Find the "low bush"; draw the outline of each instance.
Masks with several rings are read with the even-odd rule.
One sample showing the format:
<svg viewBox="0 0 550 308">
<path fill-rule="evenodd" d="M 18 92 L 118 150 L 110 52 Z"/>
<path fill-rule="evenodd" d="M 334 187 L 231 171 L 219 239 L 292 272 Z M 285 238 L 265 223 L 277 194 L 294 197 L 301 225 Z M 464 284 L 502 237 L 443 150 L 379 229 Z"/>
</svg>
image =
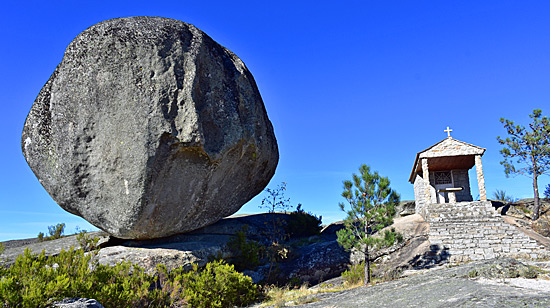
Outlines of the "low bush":
<svg viewBox="0 0 550 308">
<path fill-rule="evenodd" d="M 481 277 L 489 279 L 495 279 L 522 278 L 533 279 L 537 278 L 541 271 L 537 268 L 517 262 L 511 263 L 502 263 L 490 264 L 477 267 L 470 270 L 467 274 L 467 278 L 472 278 Z"/>
<path fill-rule="evenodd" d="M 180 268 L 169 274 L 164 266 L 158 266 L 156 275 L 147 275 L 143 269 L 128 262 L 122 262 L 114 266 L 101 265 L 97 261 L 97 250 L 85 254 L 84 249 L 62 251 L 56 256 L 46 257 L 45 253 L 34 254 L 27 248 L 8 269 L 0 266 L 0 307 L 46 307 L 55 301 L 73 297 L 95 298 L 106 307 L 165 307 L 189 303 L 194 307 L 225 307 L 248 304 L 257 298 L 258 292 L 251 279 L 235 271 L 233 267 L 220 261 L 209 263 L 203 271 L 195 265 L 193 271 L 186 273 Z"/>
<path fill-rule="evenodd" d="M 259 243 L 253 240 L 249 240 L 247 237 L 248 226 L 246 224 L 241 231 L 236 232 L 236 235 L 227 243 L 228 247 L 235 256 L 232 261 L 232 264 L 239 270 L 253 269 L 260 264 L 261 255 L 264 250 L 265 252 L 265 247 Z"/>
<path fill-rule="evenodd" d="M 67 297 L 77 297 L 94 298 L 107 307 L 139 307 L 146 303 L 150 305 L 160 307 L 169 303 L 166 295 L 163 299 L 158 292 L 150 292 L 149 288 L 154 280 L 154 276 L 146 275 L 142 269 L 127 262 L 121 262 L 114 267 L 98 264 L 93 253 L 85 254 L 83 250 L 62 250 L 58 256 L 46 257 L 45 252 L 34 254 L 27 248 L 24 253 L 18 257 L 12 266 L 4 270 L 0 283 L 0 303 L 6 307 L 44 307 L 56 300 L 60 300 Z"/>
<path fill-rule="evenodd" d="M 475 269 L 470 270 L 467 274 L 468 278 L 475 278 L 479 276 L 479 272 Z"/>
<path fill-rule="evenodd" d="M 288 234 L 291 236 L 308 236 L 315 235 L 319 234 L 321 230 L 322 216 L 318 217 L 311 213 L 305 211 L 301 208 L 302 204 L 298 204 L 296 211 L 291 212 L 289 215 L 289 219 L 287 225 L 285 226 L 287 235 Z"/>
<path fill-rule="evenodd" d="M 348 267 L 349 269 L 345 271 L 341 274 L 342 279 L 343 278 L 346 285 L 354 285 L 363 284 L 365 276 L 365 262 L 361 262 L 361 263 L 349 265 Z"/>
<path fill-rule="evenodd" d="M 99 238 L 97 237 L 92 237 L 88 235 L 86 230 L 83 230 L 78 232 L 76 237 L 77 241 L 82 249 L 86 252 L 87 252 L 98 249 L 100 247 L 98 246 Z"/>
<path fill-rule="evenodd" d="M 251 278 L 240 273 L 234 270 L 234 266 L 227 264 L 224 261 L 221 260 L 208 263 L 204 269 L 200 270 L 196 264 L 193 265 L 193 270 L 186 273 L 177 273 L 173 280 L 182 286 L 182 294 L 187 302 L 193 307 L 202 308 L 208 308 L 242 306 L 247 305 L 253 302 L 258 298 L 259 294 L 257 286 L 253 283 Z"/>
</svg>

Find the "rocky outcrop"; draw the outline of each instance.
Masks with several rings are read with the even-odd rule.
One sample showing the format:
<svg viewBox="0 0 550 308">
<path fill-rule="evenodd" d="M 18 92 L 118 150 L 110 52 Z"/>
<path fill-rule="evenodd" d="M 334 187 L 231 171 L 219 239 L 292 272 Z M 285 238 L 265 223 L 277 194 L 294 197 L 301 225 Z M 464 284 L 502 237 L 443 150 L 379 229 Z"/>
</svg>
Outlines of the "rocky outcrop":
<svg viewBox="0 0 550 308">
<path fill-rule="evenodd" d="M 396 206 L 395 210 L 396 212 L 394 217 L 397 218 L 415 214 L 415 202 L 414 200 L 410 200 L 408 201 L 400 201 L 398 205 Z"/>
<path fill-rule="evenodd" d="M 278 162 L 277 143 L 261 97 L 251 73 L 238 57 L 192 25 L 165 18 L 133 17 L 109 20 L 90 27 L 74 39 L 67 48 L 63 59 L 39 94 L 26 120 L 22 136 L 22 149 L 29 165 L 47 191 L 62 208 L 87 220 L 94 225 L 119 238 L 144 239 L 164 237 L 197 229 L 235 213 L 243 204 L 262 191 L 273 175 Z"/>
<path fill-rule="evenodd" d="M 185 234 L 180 234 L 159 239 L 143 240 L 125 240 L 108 236 L 103 232 L 93 232 L 88 234 L 89 237 L 99 237 L 100 250 L 97 259 L 101 264 L 114 265 L 124 260 L 143 267 L 147 273 L 155 273 L 158 264 L 163 264 L 170 270 L 179 267 L 191 270 L 193 262 L 203 267 L 207 262 L 219 257 L 230 261 L 237 256 L 226 244 L 240 231 L 246 230 L 247 239 L 265 246 L 269 245 L 268 236 L 273 218 L 283 224 L 289 219 L 290 215 L 282 213 L 239 215 L 222 219 L 216 223 Z M 299 278 L 305 281 L 315 282 L 336 276 L 346 269 L 349 262 L 349 253 L 344 251 L 336 242 L 336 237 L 335 233 L 338 227 L 325 228 L 321 234 L 313 236 L 290 238 L 285 243 L 292 251 L 292 256 L 280 263 L 280 270 L 277 279 L 287 281 L 292 278 Z M 74 234 L 60 239 L 42 242 L 24 240 L 5 242 L 6 249 L 2 256 L 7 266 L 13 264 L 17 256 L 22 254 L 27 247 L 34 253 L 38 253 L 44 250 L 47 256 L 56 255 L 63 249 L 78 248 L 79 244 Z M 266 278 L 267 271 L 264 263 L 256 269 L 246 272 L 258 282 Z"/>
<path fill-rule="evenodd" d="M 297 307 L 386 307 L 390 308 L 421 307 L 466 307 L 479 308 L 502 307 L 550 307 L 550 298 L 548 294 L 550 287 L 548 280 L 539 280 L 520 278 L 511 279 L 511 277 L 506 275 L 510 270 L 520 272 L 526 266 L 512 259 L 501 259 L 467 263 L 456 267 L 438 268 L 425 272 L 417 272 L 405 278 L 365 287 L 360 287 L 338 292 L 323 292 L 312 295 L 302 301 L 310 303 Z M 489 267 L 493 270 L 486 276 L 499 278 L 493 280 L 477 277 L 471 279 L 472 273 L 486 273 Z M 498 274 L 500 268 L 506 269 L 503 275 Z M 496 275 L 489 274 L 497 272 Z"/>
<path fill-rule="evenodd" d="M 314 243 L 301 248 L 295 253 L 298 257 L 288 262 L 280 263 L 280 269 L 282 278 L 281 281 L 288 281 L 291 279 L 296 279 L 301 282 L 306 282 L 310 285 L 316 284 L 328 279 L 333 278 L 338 276 L 347 269 L 350 262 L 350 253 L 345 251 L 335 240 L 330 241 L 323 241 L 318 243 Z"/>
<path fill-rule="evenodd" d="M 101 232 L 90 233 L 88 237 L 99 236 L 101 248 L 97 257 L 99 264 L 114 265 L 124 260 L 140 266 L 148 273 L 152 274 L 156 272 L 157 264 L 163 264 L 170 270 L 180 267 L 191 270 L 193 262 L 201 266 L 216 258 L 222 258 L 231 262 L 238 258 L 239 253 L 229 248 L 228 244 L 239 231 L 246 231 L 247 240 L 256 242 L 265 248 L 269 246 L 268 235 L 270 231 L 271 222 L 275 220 L 283 223 L 290 219 L 290 215 L 282 213 L 239 215 L 222 219 L 216 223 L 188 233 L 159 239 L 143 240 L 130 240 L 118 239 Z M 280 243 L 288 252 L 287 257 L 278 261 L 273 270 L 267 257 L 260 258 L 260 265 L 242 271 L 256 282 L 265 281 L 270 273 L 270 282 L 287 283 L 291 280 L 312 285 L 337 276 L 347 269 L 350 263 L 363 261 L 363 256 L 357 252 L 351 254 L 338 245 L 336 232 L 343 227 L 343 222 L 337 222 L 326 227 L 317 235 L 303 237 L 299 236 L 288 238 Z M 427 224 L 420 215 L 416 214 L 396 219 L 391 227 L 402 234 L 404 239 L 401 243 L 385 249 L 371 251 L 371 259 L 376 265 L 373 272 L 375 276 L 382 277 L 395 270 L 404 270 L 431 267 L 448 261 L 448 251 L 437 245 L 429 245 Z M 60 239 L 38 243 L 26 240 L 12 241 L 6 244 L 6 251 L 2 256 L 8 265 L 12 264 L 17 256 L 27 247 L 36 253 L 44 250 L 46 255 L 56 255 L 63 249 L 79 246 L 75 236 L 69 236 Z"/>
<path fill-rule="evenodd" d="M 532 219 L 534 207 L 534 198 L 526 198 L 528 199 L 523 199 L 509 202 L 500 200 L 491 200 L 493 207 L 498 210 L 500 214 L 505 215 L 512 216 L 517 218 L 526 219 Z M 550 208 L 550 201 L 544 198 L 540 198 L 539 200 L 541 215 L 545 215 L 544 209 Z"/>
</svg>

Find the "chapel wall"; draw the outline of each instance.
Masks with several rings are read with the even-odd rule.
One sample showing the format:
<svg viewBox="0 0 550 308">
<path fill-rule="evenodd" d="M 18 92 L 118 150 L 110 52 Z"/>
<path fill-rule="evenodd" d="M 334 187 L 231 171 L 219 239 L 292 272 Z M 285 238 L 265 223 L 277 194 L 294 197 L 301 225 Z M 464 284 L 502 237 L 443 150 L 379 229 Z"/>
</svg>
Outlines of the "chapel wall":
<svg viewBox="0 0 550 308">
<path fill-rule="evenodd" d="M 470 187 L 468 171 L 467 169 L 458 169 L 456 170 L 452 170 L 453 181 L 454 183 L 454 187 L 463 187 L 464 189 L 455 193 L 457 202 L 473 201 Z"/>
<path fill-rule="evenodd" d="M 435 177 L 434 172 L 429 172 L 430 194 L 430 202 L 427 203 L 437 203 L 437 199 L 435 187 Z"/>
<path fill-rule="evenodd" d="M 427 218 L 426 211 L 427 201 L 426 203 L 425 188 L 425 183 L 423 179 L 420 175 L 421 174 L 416 174 L 414 182 L 415 205 L 415 213 L 419 214 L 424 217 L 425 220 Z"/>
</svg>

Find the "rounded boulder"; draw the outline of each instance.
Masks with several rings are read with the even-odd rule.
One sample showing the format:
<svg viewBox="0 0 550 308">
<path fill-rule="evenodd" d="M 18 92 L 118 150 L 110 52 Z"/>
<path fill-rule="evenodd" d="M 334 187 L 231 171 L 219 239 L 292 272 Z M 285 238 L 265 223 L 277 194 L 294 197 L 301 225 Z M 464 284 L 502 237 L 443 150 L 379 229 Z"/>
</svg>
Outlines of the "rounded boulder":
<svg viewBox="0 0 550 308">
<path fill-rule="evenodd" d="M 278 161 L 278 149 L 272 126 L 253 77 L 240 59 L 194 26 L 173 19 L 146 17 L 133 17 L 109 20 L 90 27 L 75 38 L 66 49 L 63 59 L 38 95 L 26 120 L 22 136 L 22 150 L 29 165 L 45 189 L 62 208 L 85 219 L 101 229 L 117 237 L 131 239 L 147 239 L 163 237 L 197 229 L 234 213 L 245 203 L 263 190 L 274 174 Z"/>
</svg>

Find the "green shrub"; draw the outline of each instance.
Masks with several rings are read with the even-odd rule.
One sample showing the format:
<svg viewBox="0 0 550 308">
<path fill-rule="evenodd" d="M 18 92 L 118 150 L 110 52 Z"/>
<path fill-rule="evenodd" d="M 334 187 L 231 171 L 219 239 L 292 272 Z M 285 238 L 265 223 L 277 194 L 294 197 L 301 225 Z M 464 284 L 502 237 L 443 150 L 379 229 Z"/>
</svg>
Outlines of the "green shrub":
<svg viewBox="0 0 550 308">
<path fill-rule="evenodd" d="M 533 266 L 527 265 L 528 266 L 520 267 L 519 267 L 518 271 L 520 277 L 530 279 L 535 279 L 537 278 L 539 274 L 539 270 Z"/>
<path fill-rule="evenodd" d="M 182 287 L 182 293 L 187 303 L 194 307 L 200 308 L 217 307 L 228 307 L 248 305 L 256 300 L 259 294 L 257 286 L 253 284 L 252 279 L 234 270 L 234 266 L 226 264 L 222 261 L 215 261 L 207 264 L 201 271 L 195 263 L 191 272 L 178 274 L 173 281 L 180 283 Z"/>
<path fill-rule="evenodd" d="M 246 225 L 241 229 L 243 230 L 237 232 L 235 236 L 228 242 L 228 247 L 236 257 L 232 260 L 232 264 L 234 264 L 237 270 L 241 270 L 250 269 L 254 268 L 260 264 L 260 258 L 261 252 L 266 249 L 262 245 L 255 241 L 247 239 L 248 226 Z"/>
<path fill-rule="evenodd" d="M 360 283 L 363 284 L 365 276 L 365 262 L 361 262 L 361 263 L 349 265 L 349 269 L 345 271 L 341 274 L 341 276 L 344 280 L 345 283 L 349 285 L 355 285 Z"/>
<path fill-rule="evenodd" d="M 203 271 L 199 271 L 195 264 L 193 272 L 185 273 L 181 267 L 169 274 L 164 265 L 158 265 L 156 274 L 152 275 L 146 274 L 143 269 L 128 262 L 122 262 L 114 266 L 102 265 L 97 262 L 97 249 L 87 254 L 83 249 L 62 251 L 56 256 L 46 257 L 45 252 L 34 254 L 27 248 L 8 269 L 0 266 L 0 307 L 45 307 L 56 301 L 72 297 L 94 298 L 107 307 L 167 307 L 172 305 L 179 306 L 189 303 L 196 307 L 225 307 L 248 304 L 257 298 L 258 292 L 251 279 L 235 271 L 233 267 L 220 261 L 209 263 Z"/>
<path fill-rule="evenodd" d="M 61 223 L 54 226 L 48 226 L 48 228 L 49 236 L 45 237 L 43 232 L 39 232 L 39 233 L 37 237 L 39 241 L 44 241 L 58 239 L 62 237 L 64 233 L 65 225 L 64 223 Z"/>
<path fill-rule="evenodd" d="M 469 271 L 467 275 L 470 278 L 475 278 L 479 276 L 479 272 L 475 269 L 473 269 Z"/>
<path fill-rule="evenodd" d="M 87 252 L 98 249 L 100 247 L 98 246 L 99 238 L 97 237 L 92 237 L 88 235 L 86 230 L 83 230 L 78 232 L 76 237 L 77 241 L 82 249 L 86 252 Z"/>
<path fill-rule="evenodd" d="M 45 307 L 54 301 L 69 297 L 77 297 L 94 298 L 107 307 L 121 307 L 140 306 L 145 303 L 151 306 L 160 306 L 169 304 L 170 297 L 157 291 L 152 292 L 148 289 L 154 281 L 154 276 L 146 275 L 142 269 L 127 262 L 120 263 L 113 267 L 98 264 L 93 253 L 85 254 L 83 250 L 62 250 L 58 256 L 46 257 L 44 251 L 40 254 L 33 254 L 27 248 L 24 253 L 18 257 L 13 265 L 4 271 L 0 280 L 0 304 L 9 307 Z"/>
<path fill-rule="evenodd" d="M 301 208 L 302 204 L 298 204 L 296 211 L 290 213 L 289 219 L 286 228 L 286 233 L 292 236 L 308 236 L 315 235 L 319 234 L 321 230 L 322 216 L 317 217 L 311 213 L 305 211 Z"/>
</svg>

